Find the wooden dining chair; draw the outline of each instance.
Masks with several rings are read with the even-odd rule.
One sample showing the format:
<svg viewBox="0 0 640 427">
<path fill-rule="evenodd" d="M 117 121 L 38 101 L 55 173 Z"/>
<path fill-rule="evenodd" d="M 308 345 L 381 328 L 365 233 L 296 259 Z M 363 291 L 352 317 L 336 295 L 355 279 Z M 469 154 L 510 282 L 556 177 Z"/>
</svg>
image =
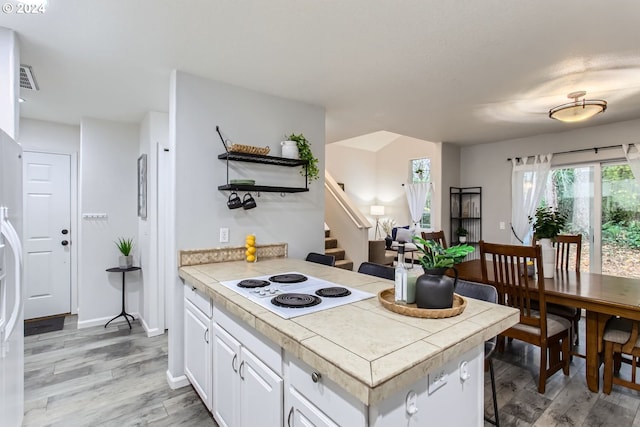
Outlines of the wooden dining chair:
<svg viewBox="0 0 640 427">
<path fill-rule="evenodd" d="M 444 249 L 448 248 L 444 231 L 440 230 L 441 231 L 427 232 L 421 232 L 421 237 L 425 240 L 433 240 L 440 244 Z"/>
<path fill-rule="evenodd" d="M 581 256 L 582 234 L 576 235 L 559 235 L 554 238 L 556 265 L 556 269 L 567 271 L 571 270 L 580 271 Z M 557 304 L 547 303 L 547 309 L 548 313 L 564 317 L 573 323 L 571 332 L 572 338 L 571 342 L 575 345 L 579 345 L 579 322 L 581 318 L 581 309 L 574 307 Z M 571 266 L 571 258 L 575 258 L 575 266 Z M 534 236 L 533 245 L 538 244 Z"/>
<path fill-rule="evenodd" d="M 538 391 L 544 394 L 547 378 L 562 368 L 564 375 L 569 375 L 569 347 L 571 323 L 562 317 L 546 313 L 545 286 L 540 246 L 521 246 L 486 243 L 481 240 L 479 244 L 483 282 L 496 286 L 500 303 L 518 309 L 520 313 L 520 322 L 500 334 L 499 349 L 504 347 L 504 337 L 517 339 L 540 347 L 540 359 Z M 534 277 L 527 275 L 527 260 L 533 260 L 538 274 Z M 492 281 L 490 281 L 487 261 L 492 261 Z M 532 308 L 532 301 L 539 301 L 539 311 Z"/>
<path fill-rule="evenodd" d="M 638 365 L 638 358 L 640 358 L 640 350 L 639 327 L 638 322 L 627 319 L 614 317 L 607 322 L 603 335 L 604 345 L 603 393 L 607 394 L 611 393 L 613 384 L 621 385 L 634 390 L 640 391 L 640 385 L 637 381 L 636 369 Z M 622 360 L 631 364 L 630 380 L 619 375 Z M 630 359 L 623 359 L 621 355 L 630 355 Z"/>
</svg>

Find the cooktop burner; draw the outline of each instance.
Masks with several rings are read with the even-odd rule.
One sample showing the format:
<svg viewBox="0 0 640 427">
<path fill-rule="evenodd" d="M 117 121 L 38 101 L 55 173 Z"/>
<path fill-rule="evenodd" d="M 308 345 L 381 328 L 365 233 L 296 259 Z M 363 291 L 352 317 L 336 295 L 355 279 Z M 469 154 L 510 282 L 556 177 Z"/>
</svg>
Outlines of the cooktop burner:
<svg viewBox="0 0 640 427">
<path fill-rule="evenodd" d="M 279 283 L 297 283 L 305 281 L 309 278 L 301 274 L 293 273 L 289 273 L 287 274 L 283 274 L 271 276 L 268 281 Z"/>
<path fill-rule="evenodd" d="M 243 288 L 258 288 L 265 287 L 270 285 L 270 282 L 265 280 L 250 279 L 246 279 L 239 282 L 238 282 L 237 286 Z"/>
<path fill-rule="evenodd" d="M 323 288 L 316 291 L 315 294 L 319 296 L 324 297 L 334 298 L 347 296 L 351 294 L 351 291 L 343 287 L 326 287 L 328 288 Z"/>
<path fill-rule="evenodd" d="M 313 295 L 297 293 L 285 293 L 275 296 L 271 301 L 274 305 L 282 307 L 299 308 L 309 307 L 317 305 L 322 302 L 321 298 Z"/>
</svg>

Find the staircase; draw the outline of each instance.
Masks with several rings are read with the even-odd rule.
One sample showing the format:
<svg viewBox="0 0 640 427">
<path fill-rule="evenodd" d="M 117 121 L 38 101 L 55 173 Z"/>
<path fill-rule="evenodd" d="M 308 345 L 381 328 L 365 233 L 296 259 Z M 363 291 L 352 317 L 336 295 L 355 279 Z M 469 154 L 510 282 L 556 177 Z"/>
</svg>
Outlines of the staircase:
<svg viewBox="0 0 640 427">
<path fill-rule="evenodd" d="M 345 250 L 338 247 L 338 241 L 336 238 L 330 237 L 330 230 L 325 230 L 325 255 L 333 255 L 335 258 L 335 267 L 343 269 L 353 271 L 353 263 L 351 260 L 345 259 Z"/>
</svg>

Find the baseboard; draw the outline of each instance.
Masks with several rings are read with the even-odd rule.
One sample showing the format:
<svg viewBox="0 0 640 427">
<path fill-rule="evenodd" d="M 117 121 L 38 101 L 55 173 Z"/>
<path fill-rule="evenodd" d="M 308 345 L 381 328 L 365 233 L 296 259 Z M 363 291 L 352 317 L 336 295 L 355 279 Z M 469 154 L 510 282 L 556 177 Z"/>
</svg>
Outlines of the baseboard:
<svg viewBox="0 0 640 427">
<path fill-rule="evenodd" d="M 173 377 L 169 370 L 167 370 L 166 373 L 167 381 L 170 388 L 174 390 L 180 388 L 191 385 L 190 384 L 190 382 L 186 376 L 187 375 L 182 375 L 178 377 Z"/>
<path fill-rule="evenodd" d="M 114 317 L 110 316 L 108 317 L 87 320 L 79 321 L 77 326 L 79 330 L 80 329 L 92 327 L 97 326 L 103 326 Z M 116 325 L 122 323 L 126 323 L 124 317 L 119 317 L 109 324 L 109 328 L 112 325 Z M 141 318 L 139 313 L 129 313 L 137 320 Z"/>
<path fill-rule="evenodd" d="M 140 321 L 142 326 L 145 331 L 148 338 L 164 334 L 165 331 L 160 329 L 161 328 L 150 328 L 149 326 L 144 319 L 145 318 L 140 318 Z"/>
</svg>

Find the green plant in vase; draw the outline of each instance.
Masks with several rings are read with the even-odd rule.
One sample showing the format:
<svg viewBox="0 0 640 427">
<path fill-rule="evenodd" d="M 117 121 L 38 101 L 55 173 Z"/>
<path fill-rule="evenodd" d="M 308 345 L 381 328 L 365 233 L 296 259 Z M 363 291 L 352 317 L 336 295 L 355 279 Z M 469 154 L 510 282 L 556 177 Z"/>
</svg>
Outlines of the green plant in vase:
<svg viewBox="0 0 640 427">
<path fill-rule="evenodd" d="M 298 149 L 299 154 L 299 158 L 308 162 L 307 167 L 307 176 L 310 182 L 319 178 L 318 159 L 312 154 L 310 143 L 302 133 L 296 135 L 292 133 L 291 135 L 287 136 L 287 139 L 291 141 L 295 141 Z M 300 174 L 304 175 L 305 174 L 304 170 L 301 170 Z"/>
<path fill-rule="evenodd" d="M 467 245 L 456 245 L 445 249 L 441 244 L 433 240 L 426 240 L 414 235 L 413 240 L 417 248 L 422 254 L 420 261 L 425 273 L 417 278 L 415 287 L 416 304 L 418 308 L 431 309 L 444 309 L 453 307 L 454 293 L 458 278 L 458 274 L 454 265 L 460 262 L 469 254 L 474 251 L 474 247 Z M 455 273 L 455 278 L 448 277 L 444 273 L 451 268 Z"/>
<path fill-rule="evenodd" d="M 122 255 L 119 258 L 119 268 L 127 268 L 132 267 L 133 263 L 133 257 L 131 253 L 133 246 L 133 238 L 119 238 L 115 243 L 118 249 Z"/>
<path fill-rule="evenodd" d="M 528 220 L 533 225 L 534 236 L 540 243 L 542 255 L 543 269 L 543 276 L 546 278 L 553 278 L 555 270 L 555 252 L 552 241 L 565 227 L 568 219 L 565 214 L 549 206 L 542 206 L 537 208 L 533 217 L 529 215 Z"/>
</svg>

